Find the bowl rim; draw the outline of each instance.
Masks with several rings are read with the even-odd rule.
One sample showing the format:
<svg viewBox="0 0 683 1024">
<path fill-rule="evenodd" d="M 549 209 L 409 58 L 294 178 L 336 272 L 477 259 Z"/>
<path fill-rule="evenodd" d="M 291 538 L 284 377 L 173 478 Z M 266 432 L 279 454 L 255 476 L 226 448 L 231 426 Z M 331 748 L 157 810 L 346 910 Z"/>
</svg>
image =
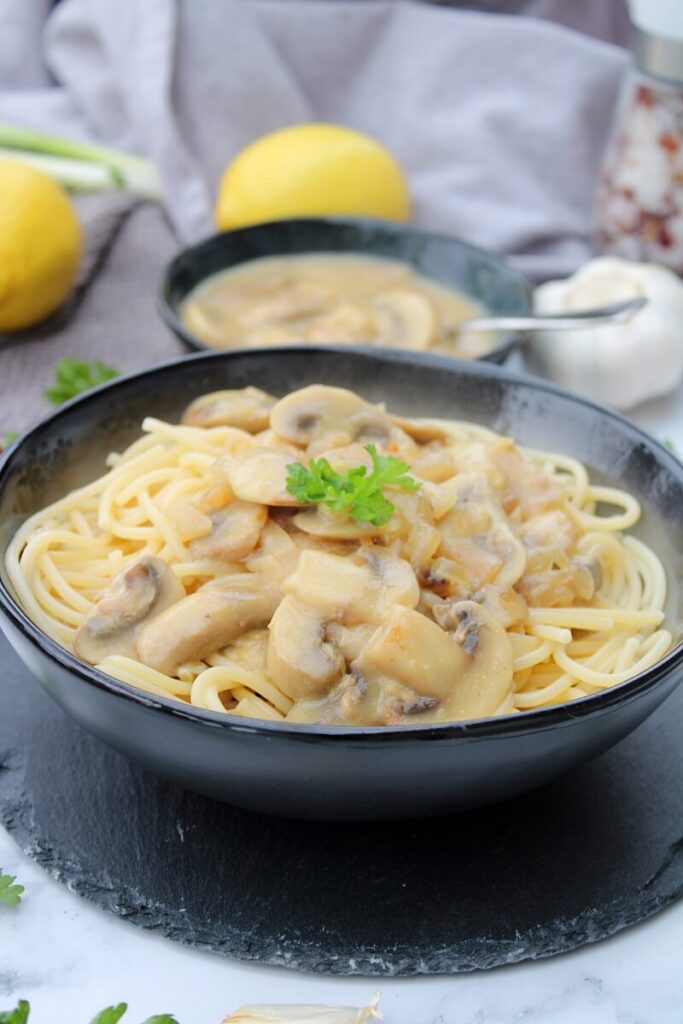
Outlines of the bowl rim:
<svg viewBox="0 0 683 1024">
<path fill-rule="evenodd" d="M 153 695 L 109 676 L 77 658 L 39 628 L 23 610 L 0 576 L 0 614 L 26 639 L 56 663 L 88 685 L 147 708 L 201 725 L 268 737 L 284 734 L 305 744 L 323 739 L 363 745 L 368 742 L 471 740 L 481 737 L 501 739 L 511 735 L 534 733 L 559 726 L 566 727 L 587 716 L 600 715 L 639 698 L 683 663 L 683 638 L 665 656 L 649 668 L 623 682 L 571 702 L 504 715 L 465 721 L 393 726 L 349 726 L 304 724 L 245 718 L 182 704 L 172 698 Z M 379 350 L 373 347 L 340 345 L 303 345 L 204 352 L 176 358 L 122 375 L 60 405 L 18 436 L 0 455 L 0 498 L 10 477 L 14 459 L 23 448 L 38 440 L 75 409 L 97 404 L 103 396 L 125 388 L 128 383 L 170 372 L 189 363 L 208 363 L 218 359 L 230 362 L 233 358 L 328 352 L 400 364 L 428 366 L 447 372 L 458 371 L 470 376 L 501 379 L 511 386 L 519 385 L 563 398 L 613 422 L 657 453 L 658 459 L 683 488 L 683 463 L 662 443 L 622 415 L 546 381 L 510 371 L 489 362 L 457 360 L 437 354 Z"/>
<path fill-rule="evenodd" d="M 169 294 L 172 280 L 192 257 L 215 244 L 217 240 L 231 236 L 247 236 L 262 230 L 267 231 L 282 225 L 321 224 L 331 227 L 343 227 L 364 226 L 387 230 L 398 235 L 410 235 L 422 239 L 432 239 L 445 244 L 455 244 L 473 254 L 495 262 L 522 290 L 527 300 L 528 312 L 532 309 L 533 288 L 529 279 L 510 265 L 506 258 L 491 250 L 475 245 L 458 236 L 431 230 L 407 223 L 378 218 L 354 216 L 329 215 L 320 216 L 280 218 L 213 233 L 188 246 L 182 248 L 168 261 L 161 273 L 156 291 L 155 306 L 159 315 L 166 325 L 189 347 L 199 352 L 234 351 L 238 349 L 219 349 L 203 341 L 184 326 L 178 314 L 176 305 L 172 303 Z M 490 361 L 494 358 L 502 358 L 514 348 L 522 337 L 522 332 L 502 332 L 499 342 L 488 352 L 474 361 Z M 374 346 L 376 351 L 403 351 L 386 346 Z M 251 261 L 241 260 L 234 267 Z M 266 255 L 254 258 L 270 258 Z M 453 360 L 457 356 L 447 356 Z"/>
</svg>

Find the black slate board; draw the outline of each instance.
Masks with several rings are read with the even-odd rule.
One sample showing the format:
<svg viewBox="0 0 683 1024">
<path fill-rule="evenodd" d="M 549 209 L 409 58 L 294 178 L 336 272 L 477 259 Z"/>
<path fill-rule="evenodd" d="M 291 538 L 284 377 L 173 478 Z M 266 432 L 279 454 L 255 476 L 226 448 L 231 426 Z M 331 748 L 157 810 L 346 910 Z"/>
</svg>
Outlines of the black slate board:
<svg viewBox="0 0 683 1024">
<path fill-rule="evenodd" d="M 373 826 L 316 824 L 262 817 L 222 805 L 157 780 L 73 725 L 42 691 L 0 637 L 0 819 L 29 854 L 78 893 L 140 927 L 157 928 L 172 939 L 237 958 L 316 972 L 387 975 L 467 971 L 559 953 L 607 936 L 659 910 L 683 892 L 683 746 L 679 738 L 683 716 L 683 687 L 631 738 L 577 773 L 544 789 L 492 808 L 447 819 Z"/>
</svg>

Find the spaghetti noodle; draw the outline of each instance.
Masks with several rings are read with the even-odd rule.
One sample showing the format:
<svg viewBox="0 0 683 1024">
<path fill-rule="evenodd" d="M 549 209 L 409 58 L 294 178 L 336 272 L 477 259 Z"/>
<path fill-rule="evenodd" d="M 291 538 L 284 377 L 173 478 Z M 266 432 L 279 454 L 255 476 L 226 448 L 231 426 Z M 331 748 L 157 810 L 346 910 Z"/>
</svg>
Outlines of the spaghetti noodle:
<svg viewBox="0 0 683 1024">
<path fill-rule="evenodd" d="M 663 626 L 667 578 L 653 551 L 627 532 L 640 519 L 639 503 L 625 491 L 592 484 L 583 464 L 565 455 L 516 448 L 512 440 L 472 423 L 401 419 L 343 390 L 316 386 L 276 400 L 254 389 L 205 396 L 191 405 L 179 426 L 147 417 L 142 436 L 125 451 L 109 455 L 106 474 L 35 514 L 20 527 L 7 550 L 7 571 L 25 612 L 47 635 L 109 675 L 144 691 L 201 708 L 253 718 L 351 725 L 448 721 L 531 710 L 574 700 L 622 682 L 658 662 L 671 646 L 672 636 Z M 287 466 L 324 455 L 338 471 L 367 463 L 366 440 L 408 462 L 419 491 L 386 490 L 394 511 L 388 523 L 376 527 L 318 505 L 304 507 L 285 487 Z"/>
</svg>

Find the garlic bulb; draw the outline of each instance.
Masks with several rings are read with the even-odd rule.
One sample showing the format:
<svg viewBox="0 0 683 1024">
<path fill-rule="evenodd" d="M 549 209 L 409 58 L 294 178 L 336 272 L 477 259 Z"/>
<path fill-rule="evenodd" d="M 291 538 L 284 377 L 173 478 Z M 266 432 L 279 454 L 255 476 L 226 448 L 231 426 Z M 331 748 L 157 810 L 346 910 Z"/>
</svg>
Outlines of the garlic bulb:
<svg viewBox="0 0 683 1024">
<path fill-rule="evenodd" d="M 378 1008 L 379 994 L 375 993 L 370 1003 L 363 1008 L 356 1008 L 337 1006 L 307 1005 L 246 1005 L 224 1018 L 222 1024 L 363 1024 L 374 1019 L 383 1017 Z"/>
<path fill-rule="evenodd" d="M 629 408 L 647 399 L 673 390 L 683 375 L 683 283 L 672 271 L 654 264 L 632 262 L 612 257 L 601 257 L 590 261 L 570 278 L 546 282 L 535 290 L 534 311 L 540 314 L 578 311 L 640 296 L 648 297 L 648 305 L 625 324 L 593 327 L 572 331 L 542 331 L 531 336 L 528 346 L 530 367 L 555 381 L 596 401 L 622 409 Z"/>
</svg>

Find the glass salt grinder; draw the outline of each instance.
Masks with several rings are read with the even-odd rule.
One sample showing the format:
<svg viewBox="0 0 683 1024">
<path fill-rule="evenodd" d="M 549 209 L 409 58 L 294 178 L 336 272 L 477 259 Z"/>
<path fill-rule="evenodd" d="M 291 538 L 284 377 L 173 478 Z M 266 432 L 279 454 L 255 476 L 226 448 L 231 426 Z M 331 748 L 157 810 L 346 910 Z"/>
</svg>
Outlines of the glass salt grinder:
<svg viewBox="0 0 683 1024">
<path fill-rule="evenodd" d="M 623 82 L 613 133 L 602 166 L 595 210 L 597 248 L 601 251 L 637 261 L 650 261 L 665 265 L 683 276 L 683 0 L 630 0 L 633 63 Z"/>
</svg>

